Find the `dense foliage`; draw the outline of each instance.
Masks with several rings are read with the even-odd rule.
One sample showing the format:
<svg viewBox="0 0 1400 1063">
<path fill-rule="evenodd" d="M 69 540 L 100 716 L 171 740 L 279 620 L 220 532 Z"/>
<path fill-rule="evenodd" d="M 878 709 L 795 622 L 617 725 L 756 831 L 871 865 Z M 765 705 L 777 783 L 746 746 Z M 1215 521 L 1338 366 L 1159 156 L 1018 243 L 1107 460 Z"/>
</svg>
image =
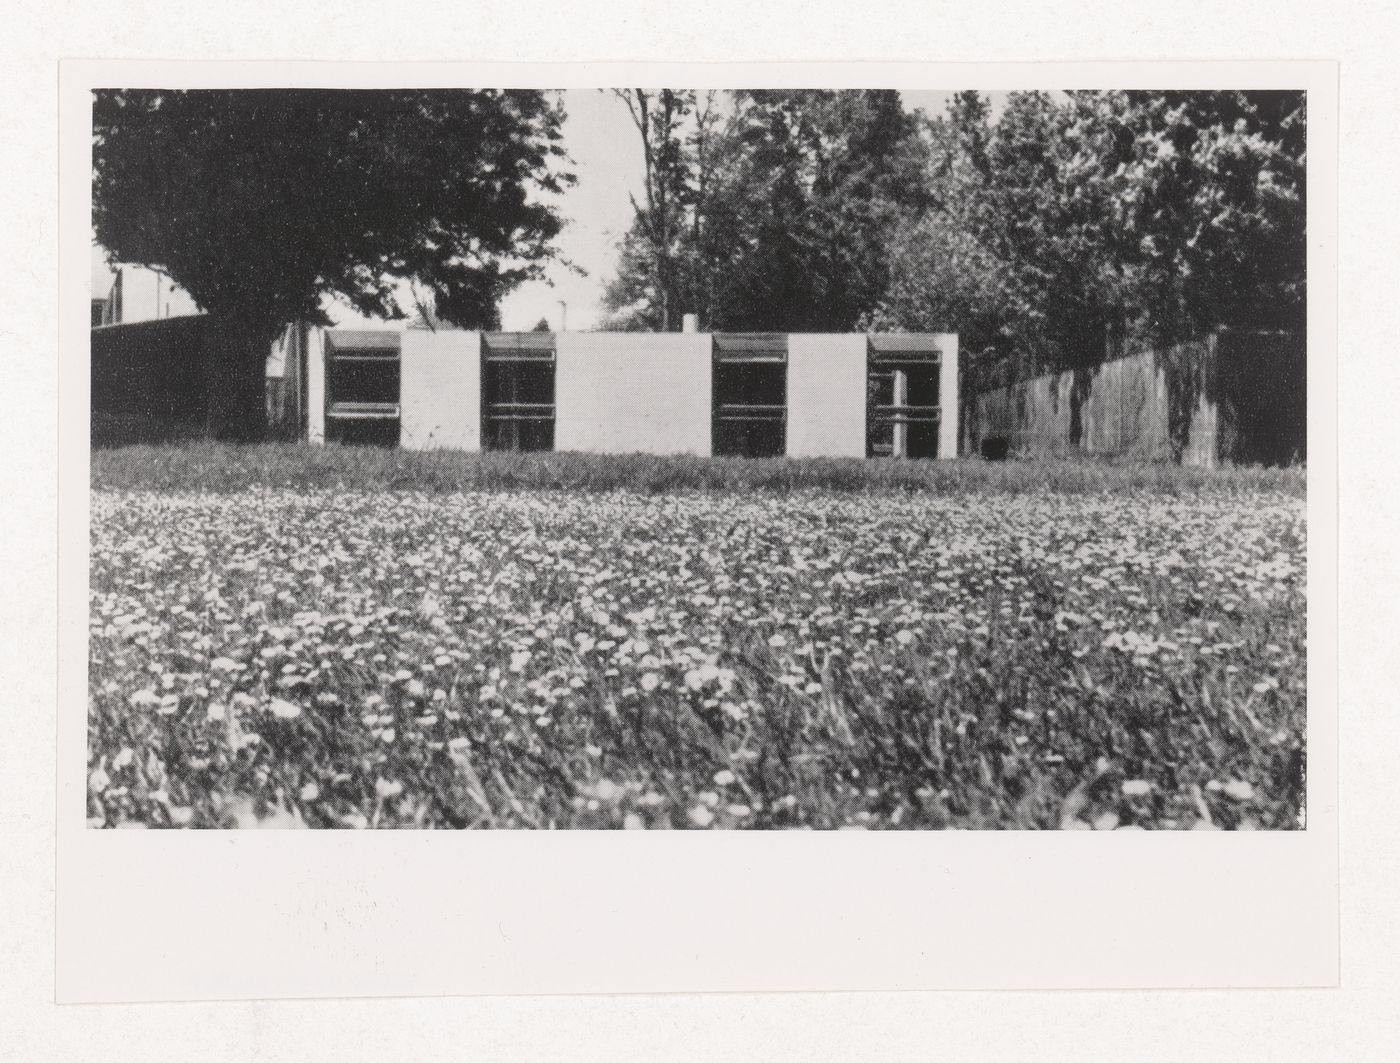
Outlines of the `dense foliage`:
<svg viewBox="0 0 1400 1063">
<path fill-rule="evenodd" d="M 1221 327 L 1296 328 L 1301 324 L 1305 291 L 1305 98 L 1300 92 L 1075 92 L 1059 96 L 1012 92 L 997 119 L 977 93 L 962 93 L 929 127 L 934 163 L 929 175 L 935 207 L 902 231 L 891 249 L 891 286 L 871 320 L 879 327 L 955 329 L 963 335 L 965 352 L 1011 356 L 1018 370 L 1093 364 L 1138 345 L 1171 343 Z"/>
<path fill-rule="evenodd" d="M 844 330 L 856 327 L 959 332 L 972 369 L 1010 358 L 1018 371 L 1091 364 L 1143 343 L 1170 343 L 1220 327 L 1295 328 L 1301 324 L 1305 290 L 1305 98 L 1301 92 L 1011 92 L 995 115 L 988 96 L 959 92 L 942 116 L 909 115 L 894 92 L 742 92 L 720 95 L 668 91 L 643 128 L 650 182 L 665 189 L 640 205 L 607 296 L 619 326 L 677 329 L 680 306 L 712 329 Z"/>
<path fill-rule="evenodd" d="M 291 320 L 317 319 L 322 296 L 338 294 L 364 315 L 403 317 L 393 295 L 396 281 L 415 280 L 432 292 L 434 312 L 449 324 L 493 326 L 499 299 L 524 280 L 540 276 L 563 221 L 546 199 L 572 181 L 558 170 L 562 108 L 538 91 L 401 90 L 122 90 L 99 90 L 94 97 L 93 200 L 95 237 L 116 261 L 159 267 L 206 309 L 250 338 L 220 369 L 247 403 L 262 406 L 257 387 L 267 340 Z M 233 425 L 256 419 L 256 409 L 227 410 Z"/>
<path fill-rule="evenodd" d="M 612 327 L 677 330 L 684 312 L 698 313 L 702 328 L 714 330 L 849 331 L 888 289 L 887 249 L 899 224 L 925 207 L 924 148 L 915 118 L 905 112 L 893 91 L 741 91 L 732 93 L 629 90 L 627 97 L 642 136 L 648 193 L 621 245 L 619 270 L 605 292 Z"/>
</svg>

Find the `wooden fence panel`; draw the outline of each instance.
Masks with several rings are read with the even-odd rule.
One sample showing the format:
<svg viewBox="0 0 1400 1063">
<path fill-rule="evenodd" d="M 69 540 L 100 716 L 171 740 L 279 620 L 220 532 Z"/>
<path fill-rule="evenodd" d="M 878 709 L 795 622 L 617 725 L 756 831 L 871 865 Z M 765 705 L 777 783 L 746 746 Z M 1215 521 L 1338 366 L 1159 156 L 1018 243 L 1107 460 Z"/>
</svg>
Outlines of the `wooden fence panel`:
<svg viewBox="0 0 1400 1063">
<path fill-rule="evenodd" d="M 974 397 L 973 445 L 988 454 L 1004 449 L 1023 456 L 1046 457 L 1077 453 L 1144 461 L 1173 461 L 1209 468 L 1221 462 L 1284 464 L 1306 458 L 1306 353 L 1301 338 L 1287 332 L 1222 332 L 1161 351 L 1147 351 L 1092 367 L 1043 376 L 988 390 Z"/>
</svg>

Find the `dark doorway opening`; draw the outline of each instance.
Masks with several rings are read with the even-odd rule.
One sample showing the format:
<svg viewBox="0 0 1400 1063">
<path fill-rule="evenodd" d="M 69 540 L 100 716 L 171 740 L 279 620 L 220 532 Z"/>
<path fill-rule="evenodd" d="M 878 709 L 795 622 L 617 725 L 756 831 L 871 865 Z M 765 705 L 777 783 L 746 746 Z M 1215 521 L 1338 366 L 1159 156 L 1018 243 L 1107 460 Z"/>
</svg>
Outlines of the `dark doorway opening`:
<svg viewBox="0 0 1400 1063">
<path fill-rule="evenodd" d="M 718 335 L 714 337 L 712 448 L 716 456 L 777 457 L 786 453 L 787 335 L 754 334 L 750 335 Z"/>
<path fill-rule="evenodd" d="M 556 357 L 555 336 L 550 333 L 487 334 L 483 339 L 482 378 L 482 447 L 487 450 L 528 451 L 550 451 L 554 450 Z"/>
<path fill-rule="evenodd" d="M 928 337 L 892 335 L 871 338 L 868 350 L 867 385 L 867 457 L 937 458 L 940 417 L 940 353 Z"/>
<path fill-rule="evenodd" d="M 400 443 L 400 378 L 399 338 L 397 333 L 329 331 L 326 335 L 326 433 L 328 441 L 351 445 L 396 446 Z"/>
</svg>

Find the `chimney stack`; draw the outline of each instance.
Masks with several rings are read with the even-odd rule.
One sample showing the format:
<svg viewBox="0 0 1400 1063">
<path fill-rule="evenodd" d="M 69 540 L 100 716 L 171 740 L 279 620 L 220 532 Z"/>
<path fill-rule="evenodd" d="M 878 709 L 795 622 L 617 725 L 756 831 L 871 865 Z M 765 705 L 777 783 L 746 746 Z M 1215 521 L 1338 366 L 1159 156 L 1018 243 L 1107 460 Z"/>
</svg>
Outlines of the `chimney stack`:
<svg viewBox="0 0 1400 1063">
<path fill-rule="evenodd" d="M 696 333 L 698 330 L 698 315 L 693 313 L 687 313 L 683 315 L 681 332 L 686 333 Z"/>
</svg>

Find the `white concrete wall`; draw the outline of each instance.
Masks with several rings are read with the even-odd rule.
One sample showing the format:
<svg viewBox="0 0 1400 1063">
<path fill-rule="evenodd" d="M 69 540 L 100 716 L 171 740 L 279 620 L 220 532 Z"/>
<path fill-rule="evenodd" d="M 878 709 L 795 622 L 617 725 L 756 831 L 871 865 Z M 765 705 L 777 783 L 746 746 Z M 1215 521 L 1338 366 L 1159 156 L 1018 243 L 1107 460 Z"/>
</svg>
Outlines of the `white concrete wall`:
<svg viewBox="0 0 1400 1063">
<path fill-rule="evenodd" d="M 793 334 L 789 336 L 787 390 L 787 455 L 793 457 L 864 457 L 866 452 L 866 403 L 867 337 L 863 334 Z"/>
<path fill-rule="evenodd" d="M 307 369 L 307 442 L 314 444 L 324 444 L 326 423 L 326 396 L 325 329 L 311 327 L 308 331 L 308 340 L 306 361 Z"/>
<path fill-rule="evenodd" d="M 960 423 L 959 378 L 959 358 L 958 333 L 938 334 L 937 341 L 941 357 L 939 391 L 940 415 L 938 459 L 957 458 Z"/>
<path fill-rule="evenodd" d="M 709 334 L 561 333 L 557 338 L 555 450 L 609 453 L 688 453 L 708 456 L 711 452 L 712 343 Z"/>
<path fill-rule="evenodd" d="M 480 449 L 481 439 L 480 411 L 481 333 L 451 330 L 435 331 L 408 329 L 401 334 L 400 363 L 401 446 L 411 449 L 453 449 L 475 451 Z"/>
</svg>

